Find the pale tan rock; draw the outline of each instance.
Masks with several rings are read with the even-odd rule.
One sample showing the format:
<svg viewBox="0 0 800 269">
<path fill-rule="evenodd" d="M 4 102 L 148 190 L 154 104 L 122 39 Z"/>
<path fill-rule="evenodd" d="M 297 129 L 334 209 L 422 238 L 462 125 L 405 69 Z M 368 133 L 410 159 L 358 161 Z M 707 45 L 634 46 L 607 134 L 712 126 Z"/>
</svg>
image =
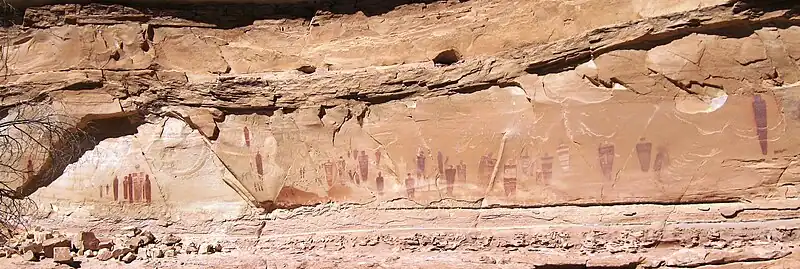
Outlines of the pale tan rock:
<svg viewBox="0 0 800 269">
<path fill-rule="evenodd" d="M 71 245 L 71 243 L 69 239 L 65 238 L 52 238 L 44 241 L 42 244 L 44 256 L 48 258 L 53 258 L 54 256 L 54 248 L 61 247 L 65 247 L 68 249 Z"/>
<path fill-rule="evenodd" d="M 70 248 L 68 247 L 54 247 L 53 250 L 53 261 L 57 263 L 70 263 L 74 260 L 70 252 Z"/>
<path fill-rule="evenodd" d="M 98 260 L 102 261 L 106 261 L 111 259 L 115 257 L 113 257 L 113 252 L 106 248 L 101 248 L 103 249 L 100 249 L 96 257 Z"/>
</svg>

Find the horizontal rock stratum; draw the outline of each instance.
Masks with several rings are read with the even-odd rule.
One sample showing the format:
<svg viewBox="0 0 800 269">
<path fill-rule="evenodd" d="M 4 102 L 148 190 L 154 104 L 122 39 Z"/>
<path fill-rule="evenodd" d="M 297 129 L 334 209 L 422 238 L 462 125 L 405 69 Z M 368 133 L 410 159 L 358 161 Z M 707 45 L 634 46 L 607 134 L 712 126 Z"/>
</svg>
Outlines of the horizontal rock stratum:
<svg viewBox="0 0 800 269">
<path fill-rule="evenodd" d="M 800 139 L 800 5 L 794 1 L 652 0 L 518 1 L 474 0 L 470 1 L 226 1 L 202 5 L 137 1 L 118 3 L 36 3 L 9 16 L 5 25 L 0 107 L 34 107 L 69 116 L 90 137 L 65 164 L 52 161 L 59 156 L 31 153 L 11 166 L 31 171 L 10 184 L 39 204 L 30 221 L 54 229 L 79 230 L 93 226 L 98 234 L 133 225 L 187 238 L 200 234 L 229 238 L 242 245 L 296 256 L 285 261 L 261 260 L 242 252 L 242 262 L 255 266 L 304 260 L 298 253 L 308 253 L 354 265 L 369 261 L 389 268 L 424 262 L 407 256 L 416 250 L 439 262 L 457 258 L 460 268 L 499 264 L 509 268 L 558 265 L 568 268 L 663 268 L 725 265 L 782 266 L 798 260 L 790 249 L 796 245 Z M 344 257 L 345 253 L 365 253 L 381 249 L 396 251 L 397 256 Z M 564 257 L 536 265 L 531 256 Z M 511 250 L 537 254 L 496 257 Z M 431 252 L 461 252 L 448 258 Z"/>
</svg>

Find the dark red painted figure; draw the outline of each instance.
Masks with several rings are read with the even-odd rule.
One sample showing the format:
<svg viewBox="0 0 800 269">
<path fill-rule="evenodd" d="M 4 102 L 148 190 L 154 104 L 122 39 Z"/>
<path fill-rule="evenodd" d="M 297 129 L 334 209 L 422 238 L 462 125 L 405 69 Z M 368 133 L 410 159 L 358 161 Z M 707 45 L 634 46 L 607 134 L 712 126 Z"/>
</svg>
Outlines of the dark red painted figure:
<svg viewBox="0 0 800 269">
<path fill-rule="evenodd" d="M 152 199 L 151 192 L 151 182 L 149 178 L 149 175 L 145 175 L 145 179 L 143 188 L 144 190 L 143 191 L 145 200 L 147 203 L 151 203 L 151 197 Z"/>
<path fill-rule="evenodd" d="M 358 162 L 361 179 L 360 181 L 365 183 L 368 182 L 369 167 L 369 163 L 368 156 L 365 151 L 361 151 L 361 152 L 358 158 Z"/>
<path fill-rule="evenodd" d="M 444 157 L 441 151 L 440 150 L 437 154 L 437 165 L 438 171 L 437 171 L 440 175 L 444 175 L 445 172 L 444 167 Z"/>
<path fill-rule="evenodd" d="M 381 172 L 378 172 L 378 175 L 376 179 L 376 185 L 379 195 L 382 195 L 384 190 L 384 179 Z"/>
<path fill-rule="evenodd" d="M 251 144 L 250 137 L 250 133 L 248 127 L 245 126 L 243 130 L 244 138 L 246 146 L 249 148 Z"/>
<path fill-rule="evenodd" d="M 503 166 L 503 180 L 505 195 L 508 197 L 514 196 L 516 191 L 517 179 L 517 166 L 514 160 L 509 160 L 508 163 Z"/>
<path fill-rule="evenodd" d="M 346 162 L 344 158 L 341 155 L 340 157 L 336 164 L 337 174 L 337 180 L 339 180 L 341 182 L 346 179 L 345 178 Z"/>
<path fill-rule="evenodd" d="M 125 176 L 122 183 L 123 187 L 123 201 L 130 199 L 128 198 L 129 194 L 129 180 L 130 180 L 128 176 Z"/>
<path fill-rule="evenodd" d="M 599 154 L 598 158 L 602 172 L 605 177 L 610 180 L 612 177 L 613 166 L 615 155 L 615 148 L 613 144 L 603 144 L 598 147 L 598 154 Z"/>
<path fill-rule="evenodd" d="M 118 184 L 119 186 L 119 181 L 117 176 L 115 176 L 113 182 L 113 190 L 114 200 L 117 201 L 118 201 L 119 196 L 118 195 L 119 189 Z"/>
<path fill-rule="evenodd" d="M 381 153 L 379 149 L 375 151 L 375 156 L 376 166 L 379 166 L 380 165 L 381 157 Z"/>
<path fill-rule="evenodd" d="M 32 160 L 27 160 L 27 164 L 26 169 L 27 169 L 26 173 L 27 175 L 27 179 L 25 180 L 29 180 L 33 178 L 34 174 L 34 169 L 33 165 Z"/>
<path fill-rule="evenodd" d="M 134 183 L 133 185 L 134 178 L 129 174 L 127 178 L 128 199 L 130 203 L 133 203 L 135 199 L 134 196 Z"/>
<path fill-rule="evenodd" d="M 462 184 L 466 184 L 467 178 L 467 174 L 466 165 L 462 160 L 458 166 L 457 164 L 457 171 L 458 177 L 460 181 Z"/>
<path fill-rule="evenodd" d="M 323 163 L 324 173 L 325 171 L 326 180 L 328 184 L 328 186 L 333 186 L 334 180 L 334 163 L 329 160 L 328 162 Z"/>
<path fill-rule="evenodd" d="M 412 199 L 414 198 L 415 186 L 415 181 L 411 173 L 408 173 L 405 182 L 407 193 L 408 198 Z"/>
<path fill-rule="evenodd" d="M 100 188 L 100 198 L 103 198 L 103 186 L 99 186 Z"/>
<path fill-rule="evenodd" d="M 637 143 L 636 147 L 636 151 L 640 165 L 641 171 L 644 172 L 648 172 L 650 168 L 650 164 L 652 153 L 652 142 L 645 142 L 645 138 L 641 138 L 639 143 Z"/>
<path fill-rule="evenodd" d="M 664 147 L 659 147 L 654 161 L 654 165 L 653 170 L 656 174 L 659 179 L 663 170 L 667 168 L 669 164 L 669 156 L 666 148 Z"/>
<path fill-rule="evenodd" d="M 768 143 L 767 136 L 768 138 L 767 119 L 767 108 L 765 100 L 758 94 L 756 94 L 752 103 L 757 133 L 762 155 L 767 155 L 768 149 Z"/>
<path fill-rule="evenodd" d="M 420 149 L 416 157 L 416 176 L 417 178 L 420 182 L 424 182 L 426 165 L 425 160 L 426 159 L 424 153 L 422 149 Z M 430 184 L 428 184 L 428 188 L 430 188 Z"/>
<path fill-rule="evenodd" d="M 453 165 L 449 165 L 447 169 L 444 172 L 445 177 L 446 181 L 447 195 L 452 197 L 453 193 L 454 185 L 456 177 L 457 171 L 457 170 Z"/>
<path fill-rule="evenodd" d="M 260 153 L 257 153 L 255 157 L 256 166 L 257 172 L 259 176 L 263 176 L 264 172 L 263 167 L 262 157 Z"/>
<path fill-rule="evenodd" d="M 546 182 L 550 182 L 552 178 L 553 173 L 553 169 L 554 157 L 550 156 L 545 153 L 545 154 L 541 159 L 541 167 L 542 179 Z"/>
</svg>

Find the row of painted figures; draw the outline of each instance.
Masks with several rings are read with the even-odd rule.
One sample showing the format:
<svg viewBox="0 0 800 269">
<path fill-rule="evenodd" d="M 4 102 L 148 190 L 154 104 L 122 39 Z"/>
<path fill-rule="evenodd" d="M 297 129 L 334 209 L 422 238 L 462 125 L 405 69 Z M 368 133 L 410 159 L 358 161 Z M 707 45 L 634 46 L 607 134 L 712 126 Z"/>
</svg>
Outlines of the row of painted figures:
<svg viewBox="0 0 800 269">
<path fill-rule="evenodd" d="M 538 159 L 538 165 L 534 158 L 523 152 L 518 160 L 508 160 L 502 165 L 490 154 L 482 156 L 478 164 L 478 179 L 485 183 L 491 182 L 492 177 L 502 178 L 504 192 L 508 197 L 516 194 L 518 177 L 533 178 L 546 184 L 553 176 L 554 157 L 546 154 Z M 447 195 L 452 196 L 457 179 L 461 185 L 467 182 L 467 165 L 462 161 L 455 165 L 449 164 L 449 157 L 444 157 L 441 151 L 437 153 L 436 172 L 431 175 L 426 173 L 426 155 L 421 148 L 415 157 L 415 168 L 413 173 L 407 173 L 404 181 L 408 198 L 413 198 L 417 190 L 426 185 L 429 191 L 433 184 L 426 184 L 429 179 L 437 180 L 443 177 L 445 181 Z M 347 180 L 356 184 L 360 184 L 368 182 L 370 178 L 370 158 L 366 151 L 351 150 L 347 152 L 347 159 L 352 158 L 357 164 L 357 170 L 347 169 L 347 161 L 343 155 L 336 160 L 329 160 L 322 164 L 326 181 L 330 187 L 339 182 L 343 182 Z M 657 179 L 661 180 L 662 172 L 669 164 L 669 157 L 666 147 L 658 147 L 653 161 L 653 144 L 642 137 L 635 147 L 635 152 L 642 172 L 650 172 L 651 168 Z M 753 98 L 753 111 L 758 139 L 762 154 L 767 155 L 767 108 L 765 100 L 757 93 Z M 614 160 L 616 156 L 614 143 L 603 143 L 597 147 L 599 166 L 603 175 L 609 180 L 613 178 Z M 558 166 L 565 175 L 570 172 L 570 147 L 565 144 L 561 144 L 556 151 Z M 379 194 L 383 193 L 385 184 L 382 172 L 378 171 L 375 177 L 375 185 Z M 255 164 L 257 172 L 261 177 L 264 173 L 262 155 L 256 152 L 255 159 Z M 249 148 L 251 143 L 250 133 L 247 127 L 243 129 L 245 145 Z M 380 150 L 375 150 L 374 155 L 375 166 L 380 167 L 381 155 Z M 263 186 L 256 184 L 256 190 L 263 190 Z M 498 175 L 493 175 L 496 166 Z"/>
</svg>

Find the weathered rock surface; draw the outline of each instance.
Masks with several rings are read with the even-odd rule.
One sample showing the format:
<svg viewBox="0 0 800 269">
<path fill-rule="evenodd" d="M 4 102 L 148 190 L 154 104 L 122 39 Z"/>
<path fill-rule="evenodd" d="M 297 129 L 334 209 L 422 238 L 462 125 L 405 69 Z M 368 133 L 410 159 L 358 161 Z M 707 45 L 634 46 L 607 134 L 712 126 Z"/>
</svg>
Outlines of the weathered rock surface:
<svg viewBox="0 0 800 269">
<path fill-rule="evenodd" d="M 402 268 L 421 263 L 411 253 L 455 267 L 562 268 L 634 268 L 728 266 L 780 266 L 796 262 L 800 172 L 800 6 L 794 1 L 658 0 L 510 1 L 304 1 L 172 6 L 152 4 L 33 3 L 5 26 L 0 107 L 13 107 L 24 103 L 68 115 L 97 142 L 75 154 L 75 160 L 51 175 L 49 157 L 32 155 L 14 165 L 29 172 L 9 186 L 30 194 L 40 210 L 30 215 L 38 225 L 115 236 L 117 242 L 100 240 L 92 233 L 79 232 L 72 242 L 77 250 L 99 250 L 97 260 L 116 258 L 137 267 L 133 260 L 167 257 L 178 266 L 185 255 L 216 253 L 192 258 L 211 263 L 233 254 L 252 267 L 323 267 L 331 264 Z M 33 235 L 47 258 L 69 240 Z M 236 240 L 229 255 L 214 238 Z M 447 258 L 437 252 L 460 253 Z"/>
</svg>

